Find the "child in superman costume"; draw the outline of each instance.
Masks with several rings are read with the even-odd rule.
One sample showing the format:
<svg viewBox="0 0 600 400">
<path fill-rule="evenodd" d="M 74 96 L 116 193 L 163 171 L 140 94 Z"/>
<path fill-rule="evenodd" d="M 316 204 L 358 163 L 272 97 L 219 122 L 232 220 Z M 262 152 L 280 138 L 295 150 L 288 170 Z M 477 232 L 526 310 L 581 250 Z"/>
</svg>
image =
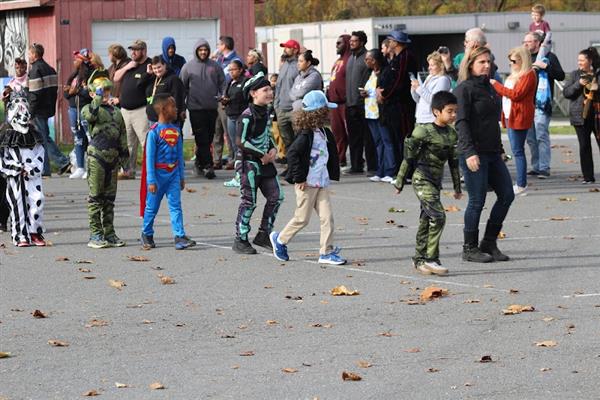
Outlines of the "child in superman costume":
<svg viewBox="0 0 600 400">
<path fill-rule="evenodd" d="M 147 135 L 145 143 L 140 194 L 141 204 L 140 210 L 143 221 L 141 240 L 143 249 L 148 249 L 156 247 L 154 240 L 154 220 L 158 212 L 163 196 L 166 195 L 168 203 L 176 250 L 182 250 L 196 245 L 196 242 L 186 236 L 183 225 L 183 215 L 181 205 L 181 192 L 185 187 L 183 151 L 183 137 L 179 126 L 175 123 L 177 116 L 176 104 L 174 98 L 168 94 L 159 94 L 154 97 L 153 106 L 158 116 L 158 122 L 151 127 Z"/>
</svg>

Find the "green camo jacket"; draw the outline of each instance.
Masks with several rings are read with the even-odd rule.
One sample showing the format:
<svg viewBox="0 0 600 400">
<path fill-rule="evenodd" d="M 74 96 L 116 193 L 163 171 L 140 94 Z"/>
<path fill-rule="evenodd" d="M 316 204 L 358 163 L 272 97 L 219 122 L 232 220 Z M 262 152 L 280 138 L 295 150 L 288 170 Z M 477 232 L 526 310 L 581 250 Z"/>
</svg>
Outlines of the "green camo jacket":
<svg viewBox="0 0 600 400">
<path fill-rule="evenodd" d="M 448 162 L 450 169 L 455 193 L 461 193 L 460 176 L 456 149 L 457 141 L 457 132 L 451 125 L 444 128 L 438 127 L 431 123 L 416 126 L 411 136 L 405 139 L 404 150 L 404 158 L 396 180 L 398 188 L 402 188 L 408 173 L 414 169 L 415 173 L 419 174 L 421 178 L 432 183 L 438 190 L 441 189 L 441 184 L 443 176 L 444 164 Z"/>
<path fill-rule="evenodd" d="M 91 139 L 87 152 L 91 157 L 99 157 L 107 163 L 115 166 L 119 165 L 124 167 L 127 165 L 129 157 L 125 124 L 121 113 L 119 109 L 113 106 L 102 104 L 102 96 L 96 96 L 91 103 L 83 107 L 82 112 L 82 117 L 88 122 Z"/>
</svg>

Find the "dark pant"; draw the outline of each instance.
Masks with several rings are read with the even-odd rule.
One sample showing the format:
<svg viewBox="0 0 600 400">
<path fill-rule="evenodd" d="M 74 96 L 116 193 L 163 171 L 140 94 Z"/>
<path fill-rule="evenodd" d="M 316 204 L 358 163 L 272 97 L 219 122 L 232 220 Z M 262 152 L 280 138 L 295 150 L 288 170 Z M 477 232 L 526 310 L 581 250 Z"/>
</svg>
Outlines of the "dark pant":
<svg viewBox="0 0 600 400">
<path fill-rule="evenodd" d="M 48 124 L 48 118 L 38 116 L 31 119 L 35 127 L 39 132 L 43 140 L 43 144 L 45 151 L 43 173 L 43 175 L 48 176 L 51 174 L 50 160 L 54 162 L 61 168 L 70 164 L 69 160 L 60 150 L 56 143 L 50 136 L 50 132 Z"/>
<path fill-rule="evenodd" d="M 465 231 L 473 232 L 478 230 L 481 213 L 485 204 L 486 197 L 489 185 L 496 192 L 497 199 L 490 212 L 489 221 L 494 224 L 498 225 L 502 225 L 511 204 L 514 199 L 514 195 L 511 178 L 507 168 L 499 153 L 487 153 L 479 155 L 480 163 L 479 171 L 473 172 L 468 169 L 464 156 L 460 156 L 460 163 L 468 195 L 468 204 L 464 216 Z"/>
<path fill-rule="evenodd" d="M 376 175 L 380 177 L 394 177 L 398 169 L 395 158 L 393 144 L 389 132 L 386 127 L 382 125 L 377 119 L 367 119 L 368 126 L 369 126 L 377 153 L 378 166 Z"/>
<path fill-rule="evenodd" d="M 6 178 L 0 175 L 0 224 L 6 224 L 7 222 L 10 211 L 9 206 L 6 195 L 6 191 L 7 183 Z"/>
<path fill-rule="evenodd" d="M 217 115 L 217 110 L 189 110 L 191 124 L 196 146 L 196 157 L 195 164 L 197 167 L 204 168 L 212 167 L 213 163 L 210 147 L 213 141 L 215 131 L 215 127 Z"/>
<path fill-rule="evenodd" d="M 576 131 L 579 144 L 579 150 L 581 169 L 584 180 L 589 181 L 595 181 L 592 151 L 592 145 L 590 136 L 591 132 L 595 134 L 595 141 L 600 149 L 600 133 L 595 131 L 594 120 L 593 116 L 586 119 L 583 126 L 574 126 Z"/>
<path fill-rule="evenodd" d="M 365 119 L 365 114 L 364 105 L 358 106 L 346 106 L 346 122 L 348 134 L 348 143 L 350 151 L 350 156 L 351 170 L 356 172 L 363 171 L 364 167 L 363 150 L 365 155 L 368 171 L 375 171 L 377 168 L 377 158 L 371 134 Z"/>
<path fill-rule="evenodd" d="M 340 163 L 341 164 L 346 164 L 346 153 L 348 145 L 348 134 L 346 124 L 346 108 L 345 104 L 338 104 L 338 108 L 330 110 L 330 114 L 331 128 L 336 142 L 336 146 Z"/>
</svg>

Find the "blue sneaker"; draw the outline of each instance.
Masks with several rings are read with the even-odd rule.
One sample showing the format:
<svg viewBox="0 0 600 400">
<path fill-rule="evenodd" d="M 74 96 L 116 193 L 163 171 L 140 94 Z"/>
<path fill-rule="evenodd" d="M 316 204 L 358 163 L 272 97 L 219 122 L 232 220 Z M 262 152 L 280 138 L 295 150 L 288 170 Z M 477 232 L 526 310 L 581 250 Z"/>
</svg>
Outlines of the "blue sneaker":
<svg viewBox="0 0 600 400">
<path fill-rule="evenodd" d="M 340 265 L 346 264 L 347 260 L 341 257 L 340 257 L 339 253 L 341 249 L 337 247 L 329 253 L 328 254 L 320 255 L 318 262 L 319 264 L 323 264 Z"/>
<path fill-rule="evenodd" d="M 275 231 L 272 231 L 269 236 L 272 246 L 274 255 L 278 260 L 283 261 L 289 261 L 289 258 L 286 245 L 278 243 L 277 238 L 278 240 L 279 233 Z"/>
</svg>

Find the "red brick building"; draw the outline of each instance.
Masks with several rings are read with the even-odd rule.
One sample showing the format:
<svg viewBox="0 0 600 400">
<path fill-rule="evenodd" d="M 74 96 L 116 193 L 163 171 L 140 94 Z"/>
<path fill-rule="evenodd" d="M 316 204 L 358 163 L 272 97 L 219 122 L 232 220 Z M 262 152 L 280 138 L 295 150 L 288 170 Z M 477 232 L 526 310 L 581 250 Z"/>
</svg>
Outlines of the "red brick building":
<svg viewBox="0 0 600 400">
<path fill-rule="evenodd" d="M 161 44 L 163 36 L 172 36 L 176 39 L 178 53 L 189 59 L 192 55 L 192 46 L 198 38 L 205 37 L 214 48 L 220 35 L 233 36 L 238 53 L 244 54 L 248 48 L 255 46 L 255 35 L 254 0 L 9 0 L 0 2 L 0 36 L 4 53 L 0 67 L 0 77 L 10 75 L 14 58 L 25 54 L 28 44 L 39 43 L 45 47 L 45 60 L 58 70 L 60 82 L 64 82 L 72 67 L 72 52 L 81 48 L 89 48 L 103 57 L 104 62 L 108 65 L 107 46 L 113 43 L 119 43 L 126 47 L 137 38 L 147 41 L 149 57 L 161 53 Z M 62 112 L 56 117 L 60 141 L 71 141 L 64 101 L 60 98 L 58 107 Z"/>
</svg>

